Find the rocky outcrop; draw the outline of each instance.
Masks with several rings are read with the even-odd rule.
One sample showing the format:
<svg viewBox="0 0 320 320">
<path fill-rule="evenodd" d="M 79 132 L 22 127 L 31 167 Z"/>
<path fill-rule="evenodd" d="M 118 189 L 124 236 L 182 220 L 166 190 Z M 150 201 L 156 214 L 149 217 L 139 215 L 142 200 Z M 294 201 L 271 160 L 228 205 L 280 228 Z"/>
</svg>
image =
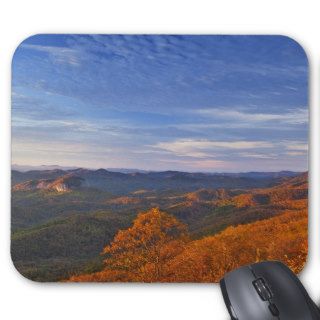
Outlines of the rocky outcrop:
<svg viewBox="0 0 320 320">
<path fill-rule="evenodd" d="M 21 183 L 17 184 L 13 186 L 13 191 L 28 191 L 40 189 L 40 190 L 44 190 L 62 192 L 67 192 L 72 190 L 81 186 L 84 180 L 85 179 L 72 174 L 68 174 L 54 180 L 50 179 L 44 180 L 46 179 L 40 180 L 31 180 Z"/>
</svg>

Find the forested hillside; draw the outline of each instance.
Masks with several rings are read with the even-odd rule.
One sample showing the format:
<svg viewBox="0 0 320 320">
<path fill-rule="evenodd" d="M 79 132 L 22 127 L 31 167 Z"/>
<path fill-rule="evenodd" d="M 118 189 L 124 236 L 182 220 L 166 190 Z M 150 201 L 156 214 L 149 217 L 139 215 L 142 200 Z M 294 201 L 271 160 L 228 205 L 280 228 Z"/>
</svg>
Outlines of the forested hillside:
<svg viewBox="0 0 320 320">
<path fill-rule="evenodd" d="M 296 271 L 301 269 L 307 253 L 307 205 L 308 189 L 307 174 L 298 174 L 290 172 L 275 173 L 221 174 L 192 174 L 180 172 L 130 173 L 120 173 L 97 170 L 76 169 L 67 171 L 57 170 L 20 172 L 14 171 L 12 177 L 12 239 L 11 248 L 12 258 L 17 269 L 28 278 L 39 281 L 56 281 L 69 279 L 76 281 L 99 279 L 103 281 L 216 281 L 223 273 L 236 265 L 267 258 L 285 260 Z M 119 253 L 131 243 L 130 233 L 133 228 L 139 237 L 146 232 L 154 240 L 155 234 L 163 227 L 162 220 L 173 227 L 160 234 L 165 242 L 156 248 L 151 245 L 150 250 L 160 250 L 165 260 L 160 266 L 142 252 L 127 252 L 134 265 L 122 266 Z M 154 225 L 148 230 L 148 216 Z M 129 236 L 119 241 L 120 234 Z M 155 276 L 151 270 L 158 270 Z M 145 217 L 143 224 L 140 217 Z"/>
<path fill-rule="evenodd" d="M 148 213 L 149 223 L 154 219 L 159 220 L 157 216 L 162 215 L 162 220 L 173 220 L 171 230 L 163 230 L 164 235 L 156 235 L 156 239 L 150 236 L 146 226 L 141 224 L 144 215 L 138 217 L 132 228 L 118 234 L 110 246 L 105 247 L 103 252 L 106 256 L 104 269 L 99 272 L 70 277 L 69 281 L 84 282 L 92 281 L 103 282 L 125 281 L 134 282 L 217 282 L 223 277 L 225 273 L 243 265 L 265 260 L 276 260 L 283 261 L 294 271 L 298 273 L 302 268 L 306 260 L 308 250 L 307 237 L 307 209 L 298 210 L 293 212 L 287 211 L 276 217 L 248 224 L 230 227 L 214 236 L 209 236 L 199 240 L 191 241 L 184 229 L 185 226 L 165 213 L 160 213 L 157 209 L 153 209 Z M 160 226 L 167 223 L 158 221 Z M 154 225 L 152 229 L 159 229 Z M 178 229 L 175 233 L 173 229 Z"/>
</svg>

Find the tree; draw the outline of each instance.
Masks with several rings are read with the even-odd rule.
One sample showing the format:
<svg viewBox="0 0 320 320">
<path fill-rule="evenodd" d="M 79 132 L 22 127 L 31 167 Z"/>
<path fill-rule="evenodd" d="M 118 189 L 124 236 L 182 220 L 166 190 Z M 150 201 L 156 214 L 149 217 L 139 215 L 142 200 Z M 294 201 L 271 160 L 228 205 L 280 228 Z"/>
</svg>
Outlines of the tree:
<svg viewBox="0 0 320 320">
<path fill-rule="evenodd" d="M 162 281 L 165 277 L 167 262 L 175 256 L 183 251 L 185 244 L 188 240 L 187 227 L 172 216 L 159 210 L 159 208 L 154 208 L 144 213 L 140 213 L 135 220 L 132 227 L 126 230 L 120 230 L 115 237 L 112 243 L 104 248 L 103 252 L 106 256 L 105 263 L 106 269 L 116 271 L 126 275 L 127 281 L 129 273 L 129 278 L 133 281 L 155 282 Z"/>
</svg>

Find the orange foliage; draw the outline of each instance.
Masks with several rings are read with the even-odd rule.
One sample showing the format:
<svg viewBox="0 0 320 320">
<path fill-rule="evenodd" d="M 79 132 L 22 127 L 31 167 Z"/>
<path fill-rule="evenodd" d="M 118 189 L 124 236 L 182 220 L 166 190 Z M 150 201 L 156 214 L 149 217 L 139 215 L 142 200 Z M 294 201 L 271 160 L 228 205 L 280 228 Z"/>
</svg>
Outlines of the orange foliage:
<svg viewBox="0 0 320 320">
<path fill-rule="evenodd" d="M 155 208 L 145 213 L 140 213 L 134 222 L 132 227 L 126 230 L 119 231 L 111 244 L 103 249 L 106 256 L 104 271 L 84 275 L 73 276 L 69 281 L 134 282 L 218 282 L 225 273 L 243 265 L 264 260 L 279 260 L 284 262 L 295 272 L 300 272 L 306 260 L 308 247 L 307 242 L 307 215 L 306 202 L 300 201 L 298 207 L 304 209 L 296 210 L 288 210 L 276 217 L 248 224 L 228 228 L 216 235 L 197 240 L 191 241 L 188 238 L 186 227 L 175 218 Z"/>
<path fill-rule="evenodd" d="M 105 203 L 112 204 L 121 205 L 136 204 L 140 202 L 141 201 L 137 198 L 125 196 L 121 197 L 120 197 L 113 199 L 109 200 Z"/>
<path fill-rule="evenodd" d="M 217 282 L 223 277 L 225 273 L 243 265 L 265 260 L 280 260 L 287 264 L 294 272 L 298 273 L 302 268 L 306 260 L 308 247 L 307 242 L 307 211 L 303 210 L 298 212 L 289 211 L 279 216 L 270 219 L 235 227 L 230 227 L 217 235 L 191 242 L 184 251 L 183 253 L 173 259 L 170 263 L 165 281 L 172 282 Z"/>
<path fill-rule="evenodd" d="M 256 205 L 256 201 L 255 203 L 253 194 L 240 194 L 242 195 L 235 196 L 233 199 L 233 204 L 238 208 L 240 208 L 254 206 Z"/>
<path fill-rule="evenodd" d="M 106 269 L 101 273 L 94 276 L 97 281 L 133 281 L 158 282 L 163 278 L 166 264 L 175 256 L 183 251 L 185 243 L 188 241 L 186 226 L 170 215 L 160 211 L 158 208 L 154 208 L 149 211 L 138 215 L 132 227 L 126 230 L 120 230 L 110 245 L 104 248 L 103 254 L 107 255 L 105 262 Z"/>
</svg>

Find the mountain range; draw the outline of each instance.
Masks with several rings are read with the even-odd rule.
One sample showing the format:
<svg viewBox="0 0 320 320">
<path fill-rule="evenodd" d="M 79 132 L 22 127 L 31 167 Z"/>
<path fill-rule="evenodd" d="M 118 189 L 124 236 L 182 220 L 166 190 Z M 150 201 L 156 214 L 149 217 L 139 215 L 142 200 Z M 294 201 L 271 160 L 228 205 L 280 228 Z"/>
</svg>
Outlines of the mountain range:
<svg viewBox="0 0 320 320">
<path fill-rule="evenodd" d="M 246 225 L 307 208 L 308 187 L 307 174 L 287 171 L 277 172 L 221 173 L 214 174 L 206 173 L 192 173 L 175 171 L 155 172 L 113 172 L 103 169 L 94 170 L 76 169 L 33 170 L 25 172 L 12 170 L 12 236 L 11 251 L 14 264 L 21 273 L 32 280 L 43 281 L 57 281 L 66 279 L 76 274 L 97 272 L 103 268 L 103 259 L 100 254 L 104 246 L 110 243 L 118 231 L 129 227 L 139 213 L 157 207 L 178 219 L 187 225 L 191 238 L 197 240 L 216 235 L 231 226 Z"/>
<path fill-rule="evenodd" d="M 135 191 L 142 188 L 146 188 L 149 190 L 159 190 L 178 189 L 187 191 L 202 188 L 240 188 L 263 187 L 269 186 L 285 177 L 295 177 L 298 173 L 289 171 L 275 172 L 259 172 L 237 173 L 194 173 L 174 171 L 154 172 L 115 172 L 104 169 L 92 170 L 79 168 L 77 169 L 63 170 L 59 169 L 49 170 L 35 170 L 24 172 L 12 170 L 12 183 L 15 191 L 22 190 L 32 190 L 41 189 L 54 190 L 63 192 L 79 188 L 93 188 L 119 194 Z"/>
</svg>

